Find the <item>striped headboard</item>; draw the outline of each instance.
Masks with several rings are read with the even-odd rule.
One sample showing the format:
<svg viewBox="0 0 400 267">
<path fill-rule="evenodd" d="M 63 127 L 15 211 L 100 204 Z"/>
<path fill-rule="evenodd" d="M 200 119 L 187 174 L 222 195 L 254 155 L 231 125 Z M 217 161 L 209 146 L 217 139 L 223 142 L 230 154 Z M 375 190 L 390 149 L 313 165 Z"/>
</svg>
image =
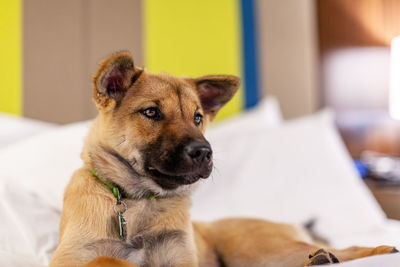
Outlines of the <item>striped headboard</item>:
<svg viewBox="0 0 400 267">
<path fill-rule="evenodd" d="M 257 34 L 255 12 L 255 0 L 169 0 L 109 1 L 102 0 L 92 1 L 79 0 L 60 2 L 49 0 L 37 0 L 33 2 L 18 0 L 0 2 L 0 73 L 2 81 L 0 89 L 0 111 L 56 122 L 66 122 L 89 118 L 94 115 L 94 109 L 90 101 L 90 77 L 100 59 L 115 50 L 142 47 L 139 51 L 132 51 L 135 58 L 151 72 L 166 72 L 177 75 L 196 76 L 208 74 L 230 74 L 242 77 L 242 86 L 235 98 L 220 112 L 219 119 L 226 117 L 256 104 L 259 97 Z M 126 18 L 126 14 L 131 14 L 127 7 L 136 12 L 139 19 Z M 125 20 L 115 19 L 104 21 L 104 14 L 114 18 L 119 15 L 125 16 Z M 54 104 L 56 96 L 62 100 Z M 63 18 L 57 15 L 62 10 Z M 113 34 L 119 34 L 118 38 L 114 38 Z M 139 41 L 140 45 L 132 44 Z"/>
</svg>

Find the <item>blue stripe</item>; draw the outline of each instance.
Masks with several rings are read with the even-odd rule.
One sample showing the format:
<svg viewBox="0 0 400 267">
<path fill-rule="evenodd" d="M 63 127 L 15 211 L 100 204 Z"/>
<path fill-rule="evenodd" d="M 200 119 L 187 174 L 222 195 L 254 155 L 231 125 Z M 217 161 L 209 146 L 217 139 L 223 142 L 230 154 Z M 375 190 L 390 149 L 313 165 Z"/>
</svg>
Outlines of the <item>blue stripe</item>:
<svg viewBox="0 0 400 267">
<path fill-rule="evenodd" d="M 243 43 L 242 47 L 243 51 L 242 53 L 243 59 L 243 68 L 245 96 L 245 107 L 248 108 L 252 107 L 256 105 L 259 99 L 259 80 L 258 57 L 257 35 L 255 9 L 255 0 L 241 0 L 242 28 L 242 33 Z"/>
</svg>

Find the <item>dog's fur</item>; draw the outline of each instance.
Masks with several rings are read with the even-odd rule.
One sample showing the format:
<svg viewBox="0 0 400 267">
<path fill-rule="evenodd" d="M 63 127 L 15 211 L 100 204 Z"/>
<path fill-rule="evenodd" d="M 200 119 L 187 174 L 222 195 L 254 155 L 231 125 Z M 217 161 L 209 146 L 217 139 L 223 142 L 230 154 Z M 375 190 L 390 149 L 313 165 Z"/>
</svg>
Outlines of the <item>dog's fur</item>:
<svg viewBox="0 0 400 267">
<path fill-rule="evenodd" d="M 127 52 L 119 52 L 103 61 L 94 79 L 93 98 L 100 113 L 92 125 L 82 153 L 83 167 L 75 172 L 66 190 L 60 228 L 59 244 L 50 266 L 139 266 L 216 266 L 301 266 L 334 261 L 333 255 L 319 249 L 301 228 L 254 219 L 226 219 L 209 224 L 203 223 L 191 223 L 189 212 L 191 204 L 190 195 L 198 178 L 208 178 L 212 165 L 210 161 L 211 151 L 203 135 L 207 125 L 215 116 L 220 108 L 232 98 L 239 86 L 239 78 L 227 75 L 213 75 L 197 78 L 175 77 L 164 74 L 151 74 L 134 65 L 131 55 Z M 128 208 L 125 214 L 127 234 L 125 238 L 119 237 L 117 217 L 113 210 L 116 199 L 109 188 L 91 174 L 90 169 L 95 170 L 102 179 L 116 186 L 121 190 Z M 340 251 L 329 250 L 342 261 L 377 254 L 396 251 L 393 247 L 382 246 L 377 248 L 352 248 Z M 206 151 L 198 163 L 184 157 L 189 144 L 201 144 L 200 151 Z M 156 193 L 158 198 L 148 198 Z"/>
</svg>

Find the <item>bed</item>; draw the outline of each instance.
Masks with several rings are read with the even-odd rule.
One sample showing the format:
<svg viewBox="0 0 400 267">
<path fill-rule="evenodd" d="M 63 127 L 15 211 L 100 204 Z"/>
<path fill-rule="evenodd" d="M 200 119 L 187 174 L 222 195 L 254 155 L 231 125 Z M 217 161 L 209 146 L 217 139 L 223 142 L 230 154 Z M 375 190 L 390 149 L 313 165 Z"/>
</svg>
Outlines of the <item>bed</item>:
<svg viewBox="0 0 400 267">
<path fill-rule="evenodd" d="M 304 118 L 284 122 L 279 111 L 279 105 L 274 98 L 266 98 L 254 109 L 233 118 L 213 124 L 206 134 L 214 149 L 215 169 L 210 178 L 201 182 L 193 198 L 192 216 L 194 220 L 208 221 L 224 217 L 245 216 L 303 225 L 313 219 L 316 233 L 328 239 L 333 246 L 340 248 L 352 245 L 376 246 L 382 244 L 400 246 L 400 222 L 387 219 L 385 215 L 355 170 L 351 160 L 334 126 L 332 113 L 326 110 Z M 2 215 L 0 222 L 0 266 L 47 266 L 57 245 L 58 227 L 62 206 L 63 191 L 73 171 L 81 166 L 80 151 L 91 121 L 59 126 L 2 115 L 0 119 L 0 165 L 0 211 Z M 400 253 L 367 258 L 340 264 L 344 266 L 400 266 Z"/>
</svg>

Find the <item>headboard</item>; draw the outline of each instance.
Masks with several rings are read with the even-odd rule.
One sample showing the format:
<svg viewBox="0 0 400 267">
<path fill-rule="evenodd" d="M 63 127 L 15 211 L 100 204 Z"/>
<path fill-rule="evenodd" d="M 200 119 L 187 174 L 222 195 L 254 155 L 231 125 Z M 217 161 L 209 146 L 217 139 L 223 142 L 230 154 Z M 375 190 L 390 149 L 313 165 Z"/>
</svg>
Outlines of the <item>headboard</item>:
<svg viewBox="0 0 400 267">
<path fill-rule="evenodd" d="M 94 106 L 91 102 L 91 77 L 96 70 L 99 61 L 114 51 L 126 49 L 132 52 L 136 64 L 142 65 L 152 72 L 166 72 L 177 75 L 196 76 L 208 74 L 230 74 L 242 77 L 242 89 L 220 114 L 221 119 L 256 104 L 259 98 L 256 30 L 254 0 L 233 1 L 229 0 L 218 1 L 210 0 L 199 1 L 195 0 L 182 1 L 178 0 L 162 1 L 157 0 L 135 1 L 118 1 L 118 5 L 108 1 L 60 1 L 38 0 L 36 1 L 14 1 L 0 4 L 1 15 L 0 34 L 2 46 L 7 45 L 0 52 L 0 71 L 6 78 L 6 84 L 2 83 L 0 98 L 0 111 L 12 113 L 47 121 L 63 123 L 91 118 L 95 113 Z M 104 20 L 105 16 L 113 20 Z M 20 40 L 24 40 L 23 47 Z"/>
</svg>

